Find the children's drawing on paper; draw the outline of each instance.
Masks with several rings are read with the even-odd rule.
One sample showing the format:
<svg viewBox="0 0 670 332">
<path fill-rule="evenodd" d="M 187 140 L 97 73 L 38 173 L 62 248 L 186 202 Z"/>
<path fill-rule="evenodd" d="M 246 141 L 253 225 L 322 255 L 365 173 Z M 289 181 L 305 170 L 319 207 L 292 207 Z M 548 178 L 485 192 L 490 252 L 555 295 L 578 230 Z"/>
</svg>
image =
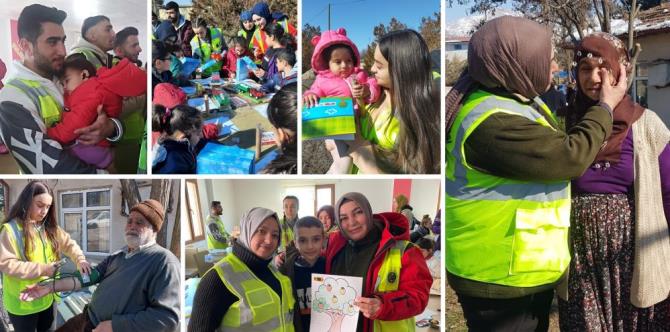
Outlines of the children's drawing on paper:
<svg viewBox="0 0 670 332">
<path fill-rule="evenodd" d="M 354 300 L 361 295 L 362 282 L 362 278 L 358 277 L 354 277 L 320 274 L 312 274 L 312 314 L 310 326 L 310 330 L 315 331 L 341 332 L 342 331 L 355 331 L 358 320 L 359 308 L 354 305 Z"/>
</svg>

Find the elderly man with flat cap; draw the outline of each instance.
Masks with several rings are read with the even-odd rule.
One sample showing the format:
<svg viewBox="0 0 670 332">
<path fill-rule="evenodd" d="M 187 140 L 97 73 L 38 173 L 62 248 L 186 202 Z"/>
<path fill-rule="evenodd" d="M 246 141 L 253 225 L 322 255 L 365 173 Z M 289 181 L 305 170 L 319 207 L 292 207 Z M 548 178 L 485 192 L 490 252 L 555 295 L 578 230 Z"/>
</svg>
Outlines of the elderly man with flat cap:
<svg viewBox="0 0 670 332">
<path fill-rule="evenodd" d="M 160 202 L 151 199 L 139 203 L 132 208 L 125 227 L 125 239 L 128 246 L 104 259 L 89 276 L 70 277 L 43 285 L 38 284 L 29 286 L 21 293 L 22 301 L 30 301 L 54 292 L 69 291 L 94 284 L 98 284 L 90 302 L 83 312 L 68 321 L 56 331 L 92 331 L 96 332 L 119 331 L 176 331 L 179 318 L 179 274 L 180 264 L 177 258 L 169 251 L 156 243 L 156 235 L 164 222 L 164 208 Z"/>
</svg>

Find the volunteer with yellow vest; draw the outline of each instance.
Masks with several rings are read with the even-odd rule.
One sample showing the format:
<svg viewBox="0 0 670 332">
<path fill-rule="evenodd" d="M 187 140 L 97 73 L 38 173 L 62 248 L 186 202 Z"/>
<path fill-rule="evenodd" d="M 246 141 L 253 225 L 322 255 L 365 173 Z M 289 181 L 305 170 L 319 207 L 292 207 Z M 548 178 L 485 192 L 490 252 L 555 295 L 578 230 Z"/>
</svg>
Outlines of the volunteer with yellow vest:
<svg viewBox="0 0 670 332">
<path fill-rule="evenodd" d="M 293 310 L 295 302 L 290 279 L 282 274 L 271 264 L 272 258 L 278 247 L 281 231 L 276 213 L 268 209 L 256 207 L 246 212 L 242 217 L 240 223 L 241 232 L 239 240 L 233 242 L 232 254 L 226 256 L 204 275 L 195 294 L 191 318 L 188 327 L 188 331 L 293 331 Z"/>
<path fill-rule="evenodd" d="M 588 109 L 582 120 L 567 133 L 561 131 L 552 113 L 538 96 L 548 89 L 555 64 L 552 60 L 551 29 L 524 18 L 505 16 L 488 22 L 471 37 L 468 53 L 468 72 L 463 74 L 447 97 L 446 224 L 446 265 L 449 284 L 458 295 L 469 329 L 482 330 L 547 331 L 548 315 L 555 287 L 569 266 L 568 234 L 570 213 L 570 192 L 569 179 L 581 175 L 593 160 L 612 128 L 611 111 L 626 91 L 625 74 L 615 87 L 607 80 L 603 81 L 599 104 Z"/>
<path fill-rule="evenodd" d="M 32 181 L 24 188 L 0 228 L 0 272 L 2 272 L 3 303 L 16 332 L 48 331 L 51 326 L 54 318 L 53 302 L 55 297 L 49 296 L 33 302 L 24 302 L 19 299 L 20 291 L 28 285 L 34 284 L 48 277 L 53 277 L 62 252 L 75 262 L 82 273 L 89 273 L 91 268 L 77 243 L 70 238 L 69 234 L 58 226 L 54 209 L 51 209 L 53 197 L 48 187 L 42 182 Z"/>
<path fill-rule="evenodd" d="M 204 64 L 211 60 L 216 60 L 217 63 L 205 69 L 202 73 L 205 77 L 211 76 L 212 73 L 220 71 L 227 48 L 221 29 L 213 27 L 208 27 L 207 22 L 203 19 L 198 19 L 193 27 L 195 34 L 190 43 L 192 50 L 192 54 L 194 58 L 200 59 L 201 64 Z"/>
<path fill-rule="evenodd" d="M 225 249 L 229 246 L 230 236 L 225 230 L 225 226 L 221 218 L 222 212 L 222 207 L 220 201 L 211 201 L 210 215 L 207 218 L 206 223 L 207 245 L 208 249 Z"/>
<path fill-rule="evenodd" d="M 326 251 L 326 273 L 330 274 L 363 277 L 363 296 L 356 299 L 356 304 L 360 307 L 361 313 L 358 319 L 357 332 L 402 332 L 415 330 L 414 316 L 424 311 L 428 301 L 432 278 L 420 250 L 409 242 L 409 224 L 406 218 L 400 214 L 391 212 L 372 215 L 371 207 L 366 197 L 359 193 L 352 192 L 342 195 L 335 206 L 336 220 L 340 230 L 330 234 Z"/>
<path fill-rule="evenodd" d="M 0 132 L 4 141 L 22 172 L 34 174 L 63 174 L 96 173 L 95 167 L 84 163 L 64 150 L 60 144 L 46 136 L 46 128 L 59 121 L 63 106 L 63 90 L 57 75 L 62 70 L 65 54 L 65 34 L 62 23 L 66 17 L 66 13 L 58 9 L 37 4 L 33 4 L 24 8 L 19 16 L 17 27 L 19 39 L 18 45 L 23 57 L 22 62 L 14 61 L 12 76 L 5 81 L 5 86 L 0 92 Z M 117 140 L 123 135 L 121 123 L 115 119 L 108 119 L 105 113 L 100 111 L 97 120 L 89 127 L 77 129 L 75 133 L 80 135 L 77 140 L 84 144 L 95 144 L 104 139 Z"/>
</svg>

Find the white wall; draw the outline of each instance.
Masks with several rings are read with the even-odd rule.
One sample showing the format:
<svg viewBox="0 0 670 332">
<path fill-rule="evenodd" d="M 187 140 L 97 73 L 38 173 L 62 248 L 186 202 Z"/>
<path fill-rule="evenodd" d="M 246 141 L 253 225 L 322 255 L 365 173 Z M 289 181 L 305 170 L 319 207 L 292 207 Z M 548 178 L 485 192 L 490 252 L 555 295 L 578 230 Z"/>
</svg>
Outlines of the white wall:
<svg viewBox="0 0 670 332">
<path fill-rule="evenodd" d="M 0 13 L 0 58 L 7 64 L 8 72 L 6 77 L 10 77 L 14 70 L 11 64 L 11 36 L 10 19 L 18 19 L 20 13 L 25 6 L 35 3 L 64 10 L 68 14 L 63 24 L 66 36 L 66 51 L 70 51 L 71 47 L 79 41 L 81 35 L 80 31 L 84 19 L 91 16 L 104 15 L 110 18 L 115 32 L 131 25 L 139 30 L 139 37 L 142 49 L 139 59 L 146 63 L 150 53 L 150 49 L 147 42 L 147 24 L 148 20 L 147 5 L 146 1 L 122 0 L 109 1 L 99 0 L 44 0 L 40 1 L 28 0 L 13 0 L 11 1 L 2 1 L 2 9 Z"/>
<path fill-rule="evenodd" d="M 393 180 L 372 180 L 358 179 L 336 180 L 270 180 L 250 179 L 248 180 L 201 180 L 197 181 L 203 220 L 209 212 L 209 205 L 212 200 L 218 200 L 222 202 L 223 210 L 223 218 L 226 228 L 230 232 L 233 226 L 238 224 L 243 213 L 253 207 L 264 207 L 274 210 L 281 218 L 282 210 L 282 201 L 287 187 L 310 186 L 321 184 L 335 184 L 335 202 L 345 193 L 354 191 L 362 193 L 368 198 L 374 213 L 390 211 L 392 204 Z M 414 209 L 415 216 L 420 219 L 423 214 L 429 214 L 433 219 L 438 202 L 440 180 L 413 179 L 412 184 L 410 203 Z M 201 247 L 203 243 L 196 243 L 195 247 Z M 300 217 L 305 215 L 299 212 Z M 302 201 L 301 204 L 309 204 Z"/>
</svg>

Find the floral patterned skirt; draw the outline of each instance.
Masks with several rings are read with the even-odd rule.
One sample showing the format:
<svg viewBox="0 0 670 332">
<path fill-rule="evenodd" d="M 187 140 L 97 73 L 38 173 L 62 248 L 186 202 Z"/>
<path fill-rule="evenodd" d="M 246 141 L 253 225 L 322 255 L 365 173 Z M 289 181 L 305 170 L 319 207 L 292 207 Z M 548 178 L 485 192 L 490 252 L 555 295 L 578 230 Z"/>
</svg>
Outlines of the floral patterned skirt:
<svg viewBox="0 0 670 332">
<path fill-rule="evenodd" d="M 573 196 L 572 203 L 570 242 L 572 254 L 568 289 L 569 295 L 568 301 L 559 300 L 560 331 L 670 331 L 670 299 L 666 300 L 648 308 L 635 308 L 630 301 L 630 292 L 633 275 L 635 227 L 634 199 L 630 194 L 581 194 Z"/>
</svg>

